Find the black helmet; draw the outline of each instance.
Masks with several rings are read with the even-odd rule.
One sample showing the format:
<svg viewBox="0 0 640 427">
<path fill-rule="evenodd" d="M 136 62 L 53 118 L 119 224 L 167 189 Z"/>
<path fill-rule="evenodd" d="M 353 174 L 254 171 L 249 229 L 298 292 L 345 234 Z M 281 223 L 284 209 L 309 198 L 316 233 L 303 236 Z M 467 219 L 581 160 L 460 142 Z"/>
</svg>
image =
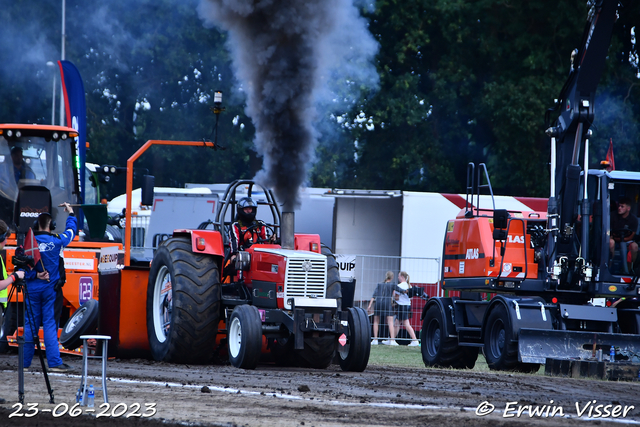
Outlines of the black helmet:
<svg viewBox="0 0 640 427">
<path fill-rule="evenodd" d="M 255 219 L 256 214 L 257 210 L 257 204 L 249 197 L 245 197 L 240 199 L 237 205 L 237 211 L 238 219 L 244 223 L 248 224 L 252 223 Z M 252 208 L 249 214 L 245 213 L 244 209 L 248 207 Z"/>
</svg>

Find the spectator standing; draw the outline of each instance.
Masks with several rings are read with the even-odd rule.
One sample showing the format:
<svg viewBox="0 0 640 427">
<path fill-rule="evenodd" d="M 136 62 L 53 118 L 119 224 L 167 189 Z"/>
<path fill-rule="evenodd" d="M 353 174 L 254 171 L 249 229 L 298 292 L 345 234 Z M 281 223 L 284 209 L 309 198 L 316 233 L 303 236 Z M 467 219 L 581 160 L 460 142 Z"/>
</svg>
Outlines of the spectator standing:
<svg viewBox="0 0 640 427">
<path fill-rule="evenodd" d="M 403 292 L 398 292 L 399 296 L 397 300 L 397 316 L 400 323 L 408 332 L 412 340 L 409 346 L 420 346 L 414 331 L 410 324 L 411 312 L 411 301 L 408 295 L 409 290 L 411 286 L 409 282 L 409 276 L 405 271 L 401 271 L 398 275 L 398 286 Z"/>
<path fill-rule="evenodd" d="M 372 306 L 375 300 L 373 328 L 373 338 L 372 345 L 378 345 L 378 332 L 380 320 L 384 318 L 388 324 L 390 339 L 382 342 L 386 345 L 398 345 L 395 339 L 396 336 L 394 324 L 394 315 L 392 306 L 393 292 L 401 293 L 403 291 L 396 284 L 392 282 L 394 275 L 393 271 L 387 271 L 384 282 L 378 284 L 368 305 L 368 312 L 372 313 Z"/>
</svg>

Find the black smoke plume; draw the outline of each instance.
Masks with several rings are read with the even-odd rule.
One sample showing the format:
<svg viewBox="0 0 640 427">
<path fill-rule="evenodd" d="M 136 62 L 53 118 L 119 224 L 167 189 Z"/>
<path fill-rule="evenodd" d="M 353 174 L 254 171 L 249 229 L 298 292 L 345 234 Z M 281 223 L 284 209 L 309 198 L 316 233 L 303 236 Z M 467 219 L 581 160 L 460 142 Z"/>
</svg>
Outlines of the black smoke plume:
<svg viewBox="0 0 640 427">
<path fill-rule="evenodd" d="M 256 177 L 258 181 L 274 190 L 278 199 L 284 203 L 284 211 L 291 211 L 299 205 L 298 190 L 306 181 L 308 167 L 312 162 L 319 135 L 314 127 L 318 117 L 316 105 L 331 96 L 326 93 L 336 77 L 335 69 L 344 69 L 342 62 L 349 61 L 355 67 L 371 68 L 371 64 L 362 65 L 361 57 L 354 57 L 353 52 L 359 52 L 370 60 L 377 50 L 377 45 L 369 33 L 352 0 L 201 0 L 199 12 L 206 25 L 216 25 L 229 33 L 229 44 L 237 77 L 247 99 L 246 113 L 253 121 L 256 129 L 255 144 L 258 154 L 263 156 L 263 168 Z"/>
</svg>

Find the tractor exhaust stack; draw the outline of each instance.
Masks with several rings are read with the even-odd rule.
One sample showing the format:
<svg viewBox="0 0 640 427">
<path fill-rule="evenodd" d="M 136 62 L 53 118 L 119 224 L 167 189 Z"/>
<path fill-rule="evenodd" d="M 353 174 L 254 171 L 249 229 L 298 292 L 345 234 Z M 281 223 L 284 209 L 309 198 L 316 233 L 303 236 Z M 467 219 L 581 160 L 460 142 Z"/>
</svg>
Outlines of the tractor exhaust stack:
<svg viewBox="0 0 640 427">
<path fill-rule="evenodd" d="M 286 211 L 282 213 L 281 247 L 284 249 L 295 249 L 295 244 L 294 229 L 295 219 L 293 211 Z"/>
</svg>

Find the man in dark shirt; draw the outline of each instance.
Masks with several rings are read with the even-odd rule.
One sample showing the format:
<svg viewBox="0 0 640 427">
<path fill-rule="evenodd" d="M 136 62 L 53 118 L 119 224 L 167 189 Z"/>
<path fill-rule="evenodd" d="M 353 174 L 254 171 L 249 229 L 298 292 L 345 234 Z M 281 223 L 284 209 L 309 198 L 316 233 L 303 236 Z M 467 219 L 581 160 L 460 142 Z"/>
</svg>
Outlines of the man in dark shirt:
<svg viewBox="0 0 640 427">
<path fill-rule="evenodd" d="M 617 214 L 613 214 L 611 218 L 611 227 L 610 250 L 611 254 L 613 255 L 616 243 L 625 242 L 628 244 L 628 251 L 631 255 L 631 266 L 633 266 L 636 260 L 638 251 L 638 245 L 634 240 L 638 226 L 638 221 L 637 217 L 630 213 L 631 209 L 631 201 L 627 198 L 621 198 L 618 203 Z M 628 260 L 622 260 L 625 262 Z"/>
<path fill-rule="evenodd" d="M 14 168 L 14 177 L 17 183 L 22 179 L 35 179 L 35 175 L 33 171 L 29 167 L 24 160 L 23 153 L 23 149 L 18 146 L 14 146 L 11 150 L 11 155 L 12 161 Z"/>
</svg>

